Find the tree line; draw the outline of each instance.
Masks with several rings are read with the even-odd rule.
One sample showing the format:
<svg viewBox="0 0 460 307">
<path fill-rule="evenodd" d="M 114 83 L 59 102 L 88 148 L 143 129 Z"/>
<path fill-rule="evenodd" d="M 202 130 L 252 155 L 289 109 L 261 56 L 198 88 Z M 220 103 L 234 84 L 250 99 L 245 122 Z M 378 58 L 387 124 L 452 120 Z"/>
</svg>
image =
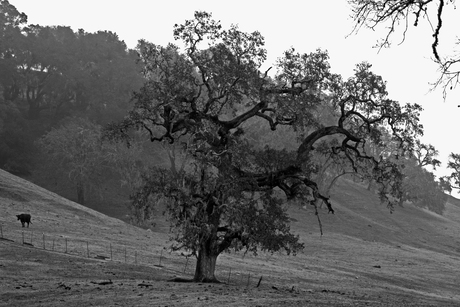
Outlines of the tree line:
<svg viewBox="0 0 460 307">
<path fill-rule="evenodd" d="M 126 45 L 115 33 L 108 31 L 89 33 L 81 29 L 74 31 L 69 27 L 32 25 L 27 23 L 27 15 L 18 11 L 9 1 L 1 1 L 0 10 L 0 167 L 12 173 L 29 178 L 52 190 L 64 190 L 69 187 L 67 197 L 75 195 L 69 189 L 74 186 L 77 195 L 74 199 L 81 203 L 85 202 L 84 195 L 92 187 L 96 187 L 110 177 L 110 172 L 104 171 L 107 175 L 101 176 L 101 168 L 108 163 L 99 163 L 107 146 L 100 144 L 100 128 L 108 122 L 122 118 L 129 108 L 129 102 L 134 91 L 139 89 L 143 80 L 136 50 L 128 49 Z M 66 152 L 56 152 L 60 149 Z"/>
</svg>

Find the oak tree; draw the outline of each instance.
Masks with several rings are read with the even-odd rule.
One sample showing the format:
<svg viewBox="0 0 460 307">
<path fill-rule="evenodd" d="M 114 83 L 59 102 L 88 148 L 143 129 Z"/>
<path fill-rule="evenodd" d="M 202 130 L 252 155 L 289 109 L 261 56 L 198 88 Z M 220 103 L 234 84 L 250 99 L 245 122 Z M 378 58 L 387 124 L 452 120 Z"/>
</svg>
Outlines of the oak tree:
<svg viewBox="0 0 460 307">
<path fill-rule="evenodd" d="M 403 105 L 389 98 L 384 80 L 371 71 L 371 65 L 367 63 L 358 64 L 352 77 L 346 80 L 331 72 L 327 52 L 320 50 L 300 55 L 293 47 L 285 52 L 274 66 L 276 71 L 272 74 L 271 69 L 261 71 L 261 65 L 266 59 L 263 36 L 258 32 L 246 33 L 234 25 L 225 30 L 208 12 L 196 12 L 194 18 L 174 27 L 174 39 L 181 41 L 182 48 L 175 45 L 160 46 L 141 40 L 138 49 L 144 68 L 145 84 L 135 95 L 133 108 L 123 121 L 107 126 L 106 137 L 129 140 L 131 130 L 142 130 L 152 142 L 188 143 L 185 148 L 192 160 L 181 174 L 174 174 L 167 169 L 154 168 L 146 178 L 142 191 L 145 197 L 153 195 L 168 203 L 169 214 L 178 248 L 185 248 L 197 257 L 194 280 L 214 282 L 216 262 L 219 255 L 230 248 L 241 249 L 256 253 L 260 250 L 296 252 L 303 248 L 300 238 L 291 232 L 287 213 L 283 205 L 285 199 L 299 198 L 316 207 L 316 199 L 324 200 L 330 212 L 334 212 L 331 200 L 320 193 L 314 179 L 315 167 L 310 158 L 318 142 L 330 136 L 337 136 L 338 142 L 330 145 L 331 152 L 347 160 L 351 169 L 355 169 L 360 160 L 372 163 L 372 176 L 379 185 L 381 199 L 391 205 L 391 195 L 399 196 L 402 176 L 398 165 L 390 161 L 373 157 L 366 150 L 366 143 L 380 141 L 382 127 L 388 129 L 402 154 L 413 149 L 415 137 L 423 131 L 418 119 L 421 106 L 409 104 Z M 272 132 L 281 126 L 289 126 L 299 132 L 300 138 L 294 150 L 255 146 L 245 134 L 253 119 L 262 119 Z M 333 123 L 322 122 L 318 111 L 327 102 L 338 113 Z"/>
<path fill-rule="evenodd" d="M 444 213 L 447 196 L 444 192 L 442 184 L 437 181 L 434 174 L 419 165 L 417 159 L 408 159 L 404 161 L 404 170 L 403 195 L 401 199 L 401 204 L 404 200 L 410 202 L 418 207 L 425 208 L 436 213 L 440 214 Z"/>
<path fill-rule="evenodd" d="M 454 153 L 449 154 L 449 159 L 447 164 L 447 168 L 451 170 L 451 174 L 448 176 L 446 176 L 442 179 L 444 179 L 444 183 L 448 183 L 450 189 L 446 189 L 450 191 L 454 189 L 460 190 L 460 154 Z"/>
<path fill-rule="evenodd" d="M 41 150 L 43 157 L 43 165 L 46 169 L 46 173 L 62 179 L 70 181 L 75 189 L 78 203 L 85 205 L 86 197 L 89 191 L 95 188 L 100 177 L 101 172 L 108 168 L 109 155 L 108 154 L 108 145 L 102 142 L 101 135 L 101 127 L 83 118 L 67 118 L 60 127 L 54 128 L 37 141 L 37 145 Z"/>
<path fill-rule="evenodd" d="M 403 172 L 404 176 L 402 197 L 400 199 L 401 205 L 404 201 L 408 201 L 419 207 L 426 208 L 437 213 L 442 214 L 445 208 L 445 204 L 447 197 L 444 193 L 445 186 L 443 180 L 437 181 L 433 173 L 429 172 L 426 168 L 430 166 L 434 169 L 442 164 L 436 157 L 438 156 L 438 151 L 432 144 L 423 144 L 420 140 L 416 140 L 412 154 L 401 161 L 404 167 Z"/>
<path fill-rule="evenodd" d="M 416 140 L 416 144 L 414 147 L 414 156 L 417 162 L 418 166 L 422 167 L 431 166 L 434 170 L 441 165 L 441 162 L 436 158 L 439 154 L 439 151 L 433 146 L 434 145 L 421 143 L 420 140 Z"/>
</svg>

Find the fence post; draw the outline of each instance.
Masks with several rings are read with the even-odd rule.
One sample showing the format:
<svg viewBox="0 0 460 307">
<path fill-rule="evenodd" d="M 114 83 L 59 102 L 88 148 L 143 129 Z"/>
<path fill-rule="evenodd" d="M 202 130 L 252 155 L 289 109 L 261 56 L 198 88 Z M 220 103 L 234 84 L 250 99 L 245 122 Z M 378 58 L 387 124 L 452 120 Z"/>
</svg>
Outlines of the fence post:
<svg viewBox="0 0 460 307">
<path fill-rule="evenodd" d="M 89 246 L 88 241 L 86 241 L 87 249 L 87 258 L 89 258 Z"/>
<path fill-rule="evenodd" d="M 161 250 L 159 262 L 159 266 L 161 266 L 162 256 L 162 254 L 163 250 Z"/>
<path fill-rule="evenodd" d="M 249 272 L 248 276 L 247 287 L 249 287 L 250 282 L 250 278 L 251 274 Z"/>
<path fill-rule="evenodd" d="M 125 264 L 127 261 L 127 253 L 126 248 L 125 246 L 124 250 Z"/>
<path fill-rule="evenodd" d="M 0 225 L 0 235 L 3 240 L 3 232 L 2 225 Z"/>
<path fill-rule="evenodd" d="M 227 284 L 230 284 L 231 270 L 231 268 L 230 268 L 228 276 L 228 279 Z"/>
<path fill-rule="evenodd" d="M 258 282 L 257 287 L 257 289 L 260 285 L 262 280 L 263 275 L 262 277 L 262 274 Z"/>
<path fill-rule="evenodd" d="M 67 238 L 65 238 L 65 253 L 67 253 Z"/>
<path fill-rule="evenodd" d="M 45 235 L 43 232 L 43 249 L 47 249 L 45 247 Z"/>
<path fill-rule="evenodd" d="M 110 260 L 112 260 L 112 245 L 110 242 Z"/>
<path fill-rule="evenodd" d="M 184 272 L 185 274 L 188 265 L 189 257 L 186 257 L 186 264 L 185 265 Z"/>
</svg>

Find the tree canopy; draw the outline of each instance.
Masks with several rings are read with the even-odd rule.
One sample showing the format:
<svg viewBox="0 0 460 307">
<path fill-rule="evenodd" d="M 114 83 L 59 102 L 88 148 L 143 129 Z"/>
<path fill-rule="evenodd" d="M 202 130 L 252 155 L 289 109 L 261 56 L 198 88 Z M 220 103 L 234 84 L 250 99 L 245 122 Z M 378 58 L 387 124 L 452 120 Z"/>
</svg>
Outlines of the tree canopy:
<svg viewBox="0 0 460 307">
<path fill-rule="evenodd" d="M 381 199 L 392 205 L 390 195 L 399 196 L 402 176 L 397 164 L 368 153 L 366 144 L 381 142 L 381 129 L 388 129 L 401 155 L 412 150 L 416 137 L 422 133 L 422 127 L 419 123 L 420 106 L 415 104 L 402 105 L 389 98 L 383 78 L 373 73 L 369 63 L 361 63 L 356 66 L 353 76 L 346 80 L 331 71 L 328 52 L 319 49 L 311 53 L 299 54 L 293 47 L 285 52 L 274 66 L 275 72 L 259 70 L 266 57 L 263 35 L 256 31 L 251 33 L 243 32 L 234 24 L 225 30 L 208 12 L 196 12 L 194 18 L 174 27 L 174 39 L 181 41 L 183 49 L 173 44 L 161 46 L 142 40 L 137 46 L 144 69 L 145 84 L 135 95 L 133 108 L 123 121 L 108 125 L 106 137 L 129 140 L 131 130 L 142 130 L 152 142 L 186 143 L 186 150 L 192 159 L 180 176 L 163 169 L 152 169 L 143 191 L 147 194 L 160 196 L 168 201 L 171 219 L 179 246 L 191 251 L 198 259 L 194 280 L 199 281 L 215 281 L 214 270 L 218 255 L 229 248 L 244 248 L 255 253 L 259 249 L 273 251 L 284 249 L 289 253 L 297 251 L 303 247 L 298 237 L 290 232 L 287 215 L 282 204 L 287 199 L 300 198 L 316 207 L 315 202 L 308 199 L 324 199 L 330 212 L 334 212 L 330 200 L 321 194 L 313 177 L 316 167 L 311 158 L 315 147 L 322 140 L 335 135 L 338 141 L 329 144 L 331 152 L 347 160 L 351 169 L 357 170 L 357 163 L 367 163 L 372 171 L 373 178 L 379 183 Z M 281 126 L 290 126 L 300 137 L 294 150 L 256 146 L 246 135 L 254 119 L 261 120 L 274 132 Z M 334 123 L 323 122 L 319 110 L 326 105 L 330 105 L 336 115 Z"/>
<path fill-rule="evenodd" d="M 27 15 L 20 12 L 6 0 L 1 0 L 0 6 L 0 167 L 16 174 L 29 175 L 34 171 L 34 162 L 37 152 L 34 142 L 66 117 L 86 117 L 99 124 L 122 118 L 127 111 L 132 91 L 138 89 L 142 83 L 142 76 L 136 63 L 137 53 L 133 50 L 129 50 L 116 34 L 109 31 L 99 31 L 95 33 L 89 33 L 81 29 L 75 32 L 68 26 L 44 26 L 27 24 Z"/>
<path fill-rule="evenodd" d="M 447 168 L 451 170 L 451 174 L 448 176 L 443 177 L 445 183 L 447 183 L 449 188 L 451 189 L 455 189 L 460 190 L 460 154 L 455 153 L 451 153 L 449 156 L 449 160 L 447 166 Z"/>
<path fill-rule="evenodd" d="M 433 59 L 439 66 L 440 74 L 434 82 L 435 87 L 439 85 L 443 87 L 444 98 L 446 96 L 447 90 L 455 88 L 460 82 L 460 59 L 458 47 L 460 42 L 458 36 L 454 42 L 447 42 L 442 40 L 442 32 L 448 31 L 445 27 L 450 25 L 445 19 L 448 11 L 454 11 L 456 8 L 456 0 L 425 0 L 421 1 L 405 0 L 392 1 L 388 0 L 349 0 L 352 10 L 352 17 L 355 22 L 354 31 L 357 31 L 363 27 L 365 27 L 375 30 L 379 27 L 385 27 L 386 34 L 376 43 L 379 48 L 391 46 L 393 37 L 400 29 L 401 37 L 399 41 L 404 42 L 410 25 L 416 27 L 425 22 L 430 26 L 432 39 L 431 48 Z M 441 44 L 448 45 L 453 43 L 454 50 L 451 52 L 442 51 Z M 454 26 L 458 25 L 454 21 L 450 26 Z"/>
<path fill-rule="evenodd" d="M 46 167 L 49 173 L 53 173 L 54 177 L 59 179 L 59 174 L 65 175 L 75 187 L 77 196 L 77 202 L 84 205 L 85 203 L 85 196 L 89 189 L 93 188 L 97 185 L 96 182 L 101 173 L 108 167 L 107 162 L 108 150 L 107 146 L 101 142 L 100 127 L 83 118 L 74 118 L 72 119 L 67 119 L 59 128 L 55 128 L 45 135 L 40 138 L 37 142 L 43 153 Z"/>
</svg>

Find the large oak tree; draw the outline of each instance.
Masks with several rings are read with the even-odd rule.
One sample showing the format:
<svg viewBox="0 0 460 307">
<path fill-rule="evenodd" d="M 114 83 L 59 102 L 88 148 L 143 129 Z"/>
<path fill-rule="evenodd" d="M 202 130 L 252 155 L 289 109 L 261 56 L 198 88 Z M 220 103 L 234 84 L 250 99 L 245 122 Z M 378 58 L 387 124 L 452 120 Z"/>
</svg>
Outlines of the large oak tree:
<svg viewBox="0 0 460 307">
<path fill-rule="evenodd" d="M 389 130 L 401 153 L 411 152 L 415 136 L 421 134 L 422 128 L 418 121 L 421 106 L 408 104 L 403 106 L 388 97 L 384 80 L 372 72 L 370 63 L 357 64 L 354 76 L 346 80 L 331 72 L 327 52 L 320 50 L 307 54 L 297 53 L 294 48 L 286 51 L 275 65 L 276 72 L 271 75 L 271 69 L 261 72 L 261 65 L 266 59 L 263 36 L 259 32 L 245 33 L 235 26 L 225 29 L 206 12 L 195 12 L 195 18 L 174 27 L 174 38 L 182 43 L 183 48 L 174 45 L 160 46 L 144 41 L 139 41 L 138 50 L 144 66 L 145 84 L 135 95 L 133 108 L 122 122 L 111 124 L 106 131 L 109 137 L 129 140 L 130 131 L 134 129 L 143 130 L 152 142 L 180 143 L 185 140 L 187 153 L 191 159 L 182 172 L 174 174 L 167 169 L 152 169 L 135 200 L 149 202 L 149 196 L 160 196 L 167 202 L 177 244 L 198 257 L 194 280 L 214 282 L 217 256 L 229 248 L 244 248 L 255 253 L 259 250 L 296 252 L 304 246 L 290 230 L 288 217 L 283 205 L 284 199 L 301 198 L 315 207 L 315 199 L 323 199 L 332 213 L 333 205 L 327 197 L 321 195 L 313 178 L 316 168 L 310 156 L 318 142 L 334 135 L 339 142 L 331 143 L 331 152 L 346 158 L 352 170 L 363 161 L 369 162 L 373 177 L 379 185 L 382 199 L 391 205 L 389 195 L 400 196 L 401 173 L 397 165 L 388 159 L 376 158 L 366 152 L 366 143 L 380 143 L 382 127 Z M 263 120 L 272 131 L 283 125 L 292 127 L 299 135 L 298 146 L 292 150 L 255 146 L 245 133 L 253 119 Z M 337 117 L 332 124 L 321 121 L 321 108 L 327 104 L 335 110 Z"/>
</svg>

